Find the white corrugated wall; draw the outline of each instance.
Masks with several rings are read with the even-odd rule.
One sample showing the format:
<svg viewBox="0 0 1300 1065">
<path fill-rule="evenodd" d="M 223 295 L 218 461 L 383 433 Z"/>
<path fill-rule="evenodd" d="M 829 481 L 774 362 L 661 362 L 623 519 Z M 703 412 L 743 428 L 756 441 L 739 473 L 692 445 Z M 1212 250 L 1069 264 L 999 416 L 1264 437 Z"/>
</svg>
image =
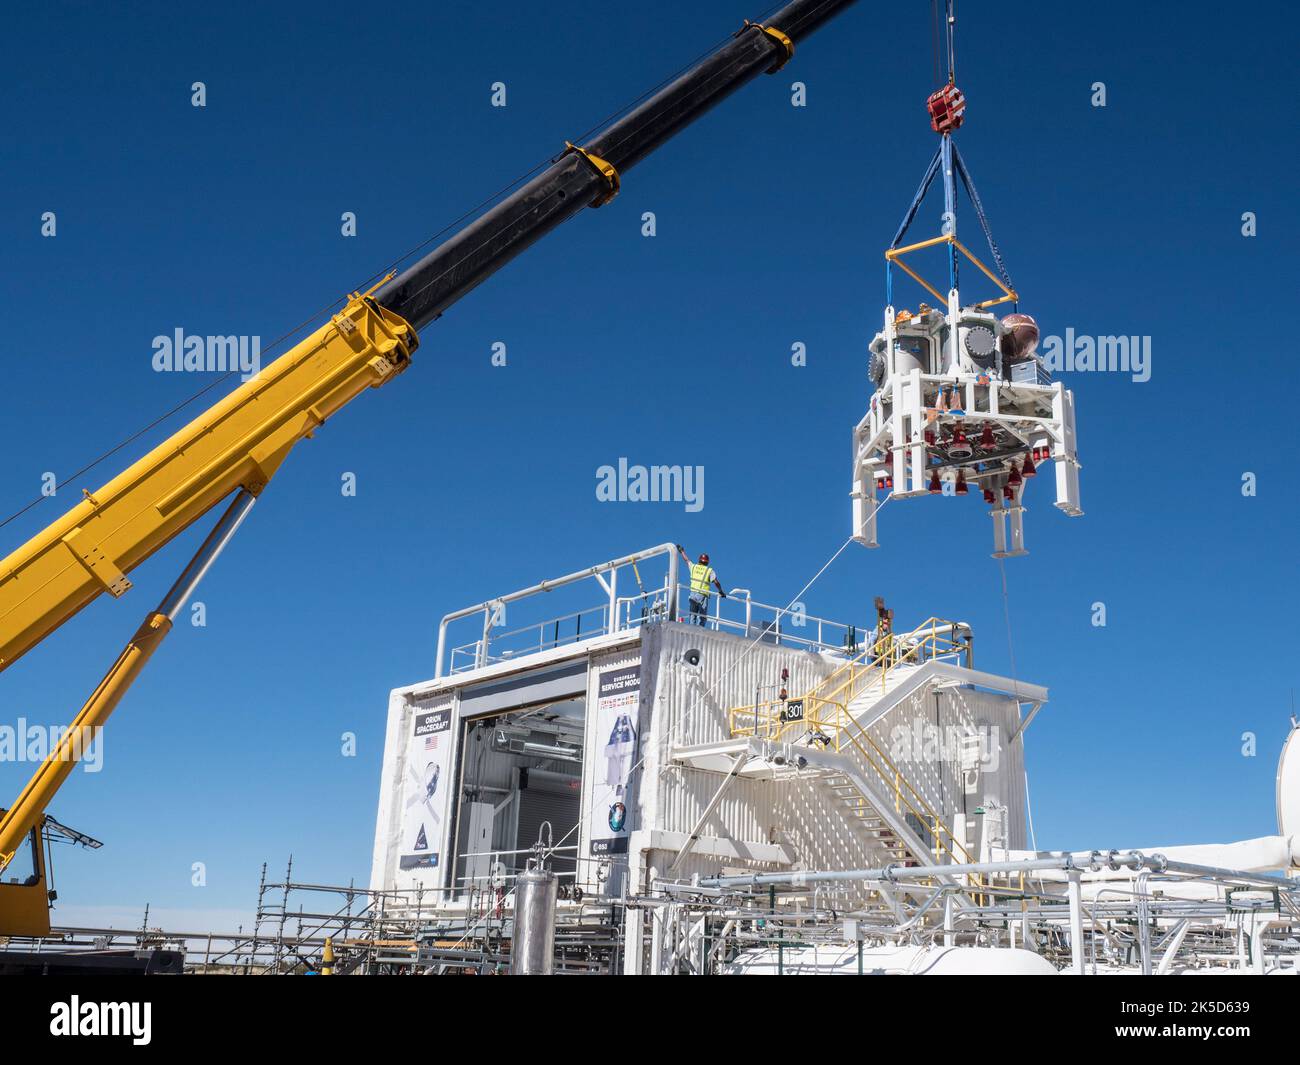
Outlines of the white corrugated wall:
<svg viewBox="0 0 1300 1065">
<path fill-rule="evenodd" d="M 771 645 L 689 626 L 663 625 L 647 632 L 644 642 L 645 671 L 654 676 L 650 758 L 657 779 L 655 795 L 645 797 L 646 827 L 675 832 L 690 832 L 722 780 L 718 774 L 668 765 L 669 749 L 730 739 L 727 711 L 733 707 L 753 703 L 761 686 L 763 699 L 774 698 L 781 683 L 781 668 L 791 671 L 786 687 L 793 695 L 807 691 L 834 669 L 833 663 L 809 652 Z M 775 783 L 741 778 L 729 786 L 705 833 L 755 842 L 770 842 L 779 822 L 780 789 Z M 701 652 L 698 666 L 691 666 L 684 658 L 691 649 Z"/>
<path fill-rule="evenodd" d="M 1005 695 L 967 687 L 949 687 L 920 692 L 905 700 L 869 729 L 871 736 L 910 783 L 941 816 L 950 828 L 958 829 L 958 817 L 966 819 L 966 847 L 978 858 L 981 820 L 975 809 L 993 798 L 1007 808 L 1009 841 L 1025 837 L 1025 795 L 1022 741 L 1007 742 L 1020 721 L 1016 701 Z M 979 740 L 979 772 L 963 772 L 959 736 L 973 733 Z"/>
<path fill-rule="evenodd" d="M 791 671 L 786 687 L 795 698 L 833 670 L 838 663 L 802 650 L 765 644 L 687 626 L 662 626 L 645 633 L 643 697 L 651 701 L 650 747 L 641 795 L 642 827 L 689 834 L 724 778 L 719 774 L 671 764 L 669 748 L 722 741 L 729 737 L 727 710 L 754 702 L 759 686 L 766 686 L 761 698 L 773 698 L 783 667 Z M 951 826 L 955 814 L 965 815 L 967 845 L 977 855 L 980 821 L 974 809 L 990 797 L 1007 806 L 1010 846 L 1025 835 L 1023 759 L 1020 744 L 1006 742 L 1020 720 L 1014 699 L 968 687 L 942 690 L 922 692 L 903 702 L 872 729 L 873 737 L 892 758 L 891 734 L 897 728 L 914 729 L 916 722 L 937 727 L 937 735 L 949 739 L 974 729 L 981 738 L 987 768 L 969 780 L 961 771 L 959 750 L 939 745 L 939 757 L 894 760 L 913 785 Z M 798 867 L 832 869 L 878 864 L 882 854 L 846 819 L 822 784 L 806 778 L 778 782 L 741 778 L 732 782 L 701 831 L 703 835 L 746 842 L 784 844 L 794 853 Z M 674 875 L 716 871 L 725 860 L 703 856 L 689 859 Z M 687 664 L 684 657 L 690 649 L 701 652 L 698 667 Z M 672 856 L 654 855 L 654 863 L 662 867 Z"/>
<path fill-rule="evenodd" d="M 729 739 L 728 709 L 775 696 L 783 667 L 791 672 L 785 687 L 797 698 L 834 670 L 840 660 L 675 623 L 644 628 L 640 643 L 591 656 L 588 694 L 589 724 L 597 675 L 603 671 L 641 663 L 642 681 L 638 720 L 640 770 L 631 822 L 632 829 L 690 833 L 724 778 L 719 774 L 671 764 L 669 749 Z M 977 853 L 979 820 L 973 810 L 991 797 L 1008 807 L 1008 845 L 1026 846 L 1024 768 L 1021 744 L 1007 742 L 1019 719 L 1015 701 L 1007 697 L 966 687 L 919 693 L 905 701 L 871 729 L 874 739 L 894 758 L 895 729 L 912 729 L 917 722 L 946 728 L 987 729 L 988 753 L 996 758 L 968 792 L 955 757 L 893 760 L 951 826 L 955 814 L 967 815 L 967 845 Z M 823 784 L 810 777 L 778 781 L 741 778 L 732 783 L 700 832 L 703 836 L 744 843 L 783 846 L 801 869 L 837 869 L 879 865 L 884 855 L 845 816 Z M 410 721 L 406 690 L 392 693 L 372 884 L 391 886 L 395 877 L 394 815 L 401 797 L 393 785 L 400 780 Z M 590 858 L 590 824 L 604 812 L 588 810 L 598 740 L 588 728 L 584 776 L 580 879 L 592 890 L 610 890 L 611 882 L 597 883 L 596 862 Z M 701 854 L 686 858 L 673 875 L 711 874 L 723 869 L 767 869 L 773 865 Z M 663 874 L 674 854 L 652 853 L 649 862 Z M 684 659 L 691 649 L 701 653 L 698 666 Z"/>
</svg>

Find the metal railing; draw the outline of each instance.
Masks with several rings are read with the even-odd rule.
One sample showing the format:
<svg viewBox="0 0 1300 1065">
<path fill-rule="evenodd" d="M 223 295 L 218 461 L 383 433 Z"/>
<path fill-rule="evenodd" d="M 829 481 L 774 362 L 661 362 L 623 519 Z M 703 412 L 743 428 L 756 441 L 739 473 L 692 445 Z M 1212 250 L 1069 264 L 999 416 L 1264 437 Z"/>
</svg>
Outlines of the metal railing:
<svg viewBox="0 0 1300 1065">
<path fill-rule="evenodd" d="M 754 600 L 748 588 L 734 588 L 725 599 L 715 594 L 709 597 L 706 614 L 693 617 L 689 609 L 689 585 L 680 585 L 674 598 L 677 619 L 716 631 L 734 633 L 773 644 L 850 657 L 857 655 L 863 650 L 860 641 L 868 631 L 855 625 L 809 615 L 801 609 L 793 610 Z"/>
<path fill-rule="evenodd" d="M 936 861 L 945 858 L 952 863 L 973 863 L 976 859 L 953 834 L 940 814 L 911 783 L 865 729 L 846 713 L 836 736 L 836 751 L 852 749 L 860 766 L 874 776 L 880 793 L 893 796 L 895 813 L 910 814 L 917 824 L 924 825 L 930 835 L 931 852 Z M 844 736 L 848 739 L 848 747 L 842 743 Z M 868 798 L 864 795 L 861 802 L 868 803 Z M 973 881 L 971 886 L 978 886 L 979 881 Z"/>
<path fill-rule="evenodd" d="M 498 849 L 457 854 L 457 863 L 464 866 L 464 871 L 458 871 L 454 878 L 453 891 L 462 892 L 471 887 L 497 887 L 514 883 L 526 866 L 525 858 L 537 854 L 534 847 L 514 849 Z M 580 876 L 576 866 L 592 860 L 580 857 L 578 844 L 564 846 L 555 846 L 546 852 L 558 866 L 554 870 L 556 878 L 575 880 Z M 470 870 L 477 867 L 470 859 L 487 859 L 480 865 L 486 867 L 486 871 L 479 872 Z"/>
<path fill-rule="evenodd" d="M 515 629 L 492 634 L 486 639 L 480 639 L 452 648 L 448 661 L 448 671 L 453 674 L 570 644 L 611 631 L 608 622 L 608 605 L 602 605 L 579 610 Z"/>
<path fill-rule="evenodd" d="M 729 710 L 729 729 L 733 737 L 753 736 L 779 741 L 812 732 L 829 750 L 850 754 L 880 795 L 892 796 L 895 813 L 905 815 L 928 832 L 931 854 L 936 861 L 973 862 L 973 857 L 953 835 L 943 818 L 860 723 L 849 707 L 877 683 L 882 694 L 888 689 L 890 678 L 930 661 L 956 660 L 969 666 L 972 650 L 969 626 L 932 617 L 907 633 L 882 635 L 867 648 L 831 673 L 800 699 L 777 698 Z M 871 799 L 856 788 L 859 814 L 871 806 Z"/>
<path fill-rule="evenodd" d="M 597 637 L 635 630 L 643 625 L 669 621 L 694 622 L 710 630 L 846 658 L 860 655 L 863 628 L 756 601 L 748 588 L 734 588 L 726 597 L 710 595 L 705 614 L 691 616 L 688 585 L 678 582 L 679 562 L 675 545 L 664 544 L 445 615 L 439 626 L 436 677 L 461 673 Z M 516 628 L 504 628 L 506 605 L 587 580 L 598 582 L 603 593 L 601 602 Z M 471 618 L 478 620 L 478 638 L 447 649 L 450 624 Z M 637 564 L 667 556 L 667 567 L 662 579 L 646 585 Z M 619 595 L 618 573 L 631 567 L 638 587 L 635 594 Z"/>
<path fill-rule="evenodd" d="M 838 733 L 854 721 L 848 707 L 877 684 L 882 695 L 888 688 L 890 680 L 900 672 L 932 660 L 957 661 L 970 667 L 972 650 L 969 626 L 932 617 L 907 633 L 880 636 L 799 698 L 780 698 L 761 700 L 730 709 L 727 718 L 732 737 L 751 736 L 780 741 L 809 730 L 825 733 L 840 751 Z"/>
<path fill-rule="evenodd" d="M 665 604 L 668 600 L 668 589 L 676 588 L 679 560 L 675 544 L 662 544 L 632 554 L 527 587 L 445 615 L 439 625 L 436 658 L 435 678 L 445 676 L 444 667 L 453 672 L 479 668 L 519 655 L 532 653 L 604 633 L 612 634 L 620 630 L 620 619 L 631 613 L 621 606 L 630 600 L 648 599 L 662 591 Z M 604 593 L 602 606 L 583 609 L 559 618 L 553 618 L 508 632 L 498 633 L 495 629 L 504 628 L 507 605 L 585 581 L 595 581 Z M 661 557 L 667 558 L 667 573 L 662 585 L 648 593 L 642 588 L 638 596 L 621 598 L 618 591 L 618 576 L 626 568 L 633 568 L 640 589 L 641 582 L 637 564 Z M 480 635 L 475 641 L 455 647 L 451 655 L 456 664 L 449 663 L 447 652 L 448 629 L 451 623 L 473 617 L 480 618 Z M 547 641 L 547 630 L 551 631 L 551 642 Z M 590 626 L 584 630 L 584 617 Z"/>
</svg>

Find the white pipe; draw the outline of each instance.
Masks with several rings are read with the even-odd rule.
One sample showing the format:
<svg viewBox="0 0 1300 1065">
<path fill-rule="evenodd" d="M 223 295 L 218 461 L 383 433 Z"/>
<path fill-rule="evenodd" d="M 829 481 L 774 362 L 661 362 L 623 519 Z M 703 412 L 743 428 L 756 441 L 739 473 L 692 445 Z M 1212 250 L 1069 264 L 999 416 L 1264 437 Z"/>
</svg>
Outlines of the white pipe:
<svg viewBox="0 0 1300 1065">
<path fill-rule="evenodd" d="M 882 868 L 823 872 L 801 872 L 797 874 L 801 884 L 828 881 L 880 880 L 895 881 L 932 878 L 938 876 L 953 876 L 1027 872 L 1041 870 L 1070 870 L 1080 868 L 1080 864 L 1070 857 L 1015 861 L 918 866 L 891 864 Z M 720 888 L 777 885 L 789 884 L 796 873 L 762 874 L 701 879 L 700 886 Z M 1141 863 L 1155 861 L 1135 853 L 1115 856 L 1114 863 L 1119 866 L 1138 867 Z"/>
<path fill-rule="evenodd" d="M 1160 963 L 1157 970 L 1157 975 L 1164 975 L 1168 974 L 1187 933 L 1191 926 L 1191 920 L 1184 919 L 1179 924 L 1174 932 L 1167 939 L 1168 945 L 1165 949 Z"/>
<path fill-rule="evenodd" d="M 1069 872 L 1098 871 L 1102 869 L 1146 869 L 1158 873 L 1173 873 L 1201 879 L 1211 879 L 1276 887 L 1292 892 L 1300 891 L 1300 880 L 1279 876 L 1170 861 L 1160 854 L 1146 855 L 1138 851 L 1093 851 L 1081 856 L 1065 855 L 1051 858 L 919 866 L 890 865 L 876 869 L 799 872 L 800 883 L 813 883 L 829 881 L 897 881 L 927 878 L 1056 870 Z M 790 884 L 794 873 L 781 873 L 707 878 L 700 881 L 700 886 L 714 888 L 751 887 Z"/>
<path fill-rule="evenodd" d="M 1071 972 L 1076 975 L 1084 975 L 1084 949 L 1081 888 L 1082 873 L 1075 868 L 1069 872 L 1068 892 L 1071 932 Z"/>
</svg>

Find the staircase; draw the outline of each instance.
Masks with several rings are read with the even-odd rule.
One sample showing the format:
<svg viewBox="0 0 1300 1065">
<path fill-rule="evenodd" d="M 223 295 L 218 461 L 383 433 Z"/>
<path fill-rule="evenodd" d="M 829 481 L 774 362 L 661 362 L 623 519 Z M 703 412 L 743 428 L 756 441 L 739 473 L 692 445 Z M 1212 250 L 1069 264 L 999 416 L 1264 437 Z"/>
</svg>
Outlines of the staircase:
<svg viewBox="0 0 1300 1065">
<path fill-rule="evenodd" d="M 865 724 L 864 717 L 876 720 L 924 683 L 922 676 L 928 663 L 969 656 L 969 644 L 950 638 L 959 631 L 959 626 L 933 617 L 909 633 L 885 636 L 847 661 L 800 698 L 772 699 L 734 708 L 728 713 L 731 736 L 746 736 L 781 741 L 792 741 L 807 732 L 833 734 L 848 724 Z"/>
<path fill-rule="evenodd" d="M 830 770 L 821 782 L 823 790 L 829 793 L 833 803 L 842 810 L 859 837 L 866 840 L 880 851 L 880 865 L 896 862 L 907 864 L 916 864 L 915 855 L 910 854 L 907 847 L 848 776 Z"/>
<path fill-rule="evenodd" d="M 844 761 L 844 771 L 829 765 L 827 786 L 833 791 L 847 815 L 866 831 L 890 846 L 897 860 L 918 865 L 968 863 L 976 860 L 953 835 L 940 814 L 910 782 L 862 725 L 852 720 L 840 729 L 839 737 L 843 742 L 836 756 Z M 815 765 L 826 758 L 815 758 L 809 760 Z"/>
<path fill-rule="evenodd" d="M 886 864 L 935 865 L 975 862 L 975 858 L 955 839 L 943 818 L 907 779 L 869 732 L 870 727 L 905 699 L 937 680 L 940 661 L 969 657 L 969 644 L 956 639 L 959 629 L 955 624 L 932 618 L 908 633 L 886 637 L 844 664 L 798 699 L 772 700 L 730 710 L 730 735 L 770 740 L 795 745 L 811 770 L 821 770 L 823 787 L 857 833 L 879 844 Z M 979 881 L 969 877 L 967 887 L 976 888 Z"/>
</svg>

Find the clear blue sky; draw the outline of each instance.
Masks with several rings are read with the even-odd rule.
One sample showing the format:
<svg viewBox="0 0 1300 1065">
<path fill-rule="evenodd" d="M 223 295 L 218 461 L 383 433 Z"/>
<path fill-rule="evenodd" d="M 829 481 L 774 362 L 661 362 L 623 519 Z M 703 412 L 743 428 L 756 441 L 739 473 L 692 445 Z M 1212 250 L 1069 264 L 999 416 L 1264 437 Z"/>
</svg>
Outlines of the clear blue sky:
<svg viewBox="0 0 1300 1065">
<path fill-rule="evenodd" d="M 293 455 L 203 589 L 208 627 L 180 627 L 111 721 L 104 773 L 73 776 L 53 812 L 107 842 L 100 853 L 60 852 L 59 888 L 68 905 L 250 908 L 262 860 L 318 883 L 368 878 L 388 689 L 432 675 L 435 627 L 442 612 L 665 539 L 710 552 L 724 581 L 774 603 L 792 596 L 848 534 L 848 440 L 869 396 L 865 355 L 883 300 L 881 256 L 935 146 L 921 107 L 932 85 L 927 2 L 854 8 L 810 39 L 782 74 L 756 82 L 627 175 L 621 198 L 566 225 L 426 329 L 415 367 L 397 383 L 361 398 Z M 1289 6 L 1281 4 L 959 4 L 959 80 L 971 103 L 960 142 L 1024 300 L 1048 333 L 1151 335 L 1153 379 L 1076 373 L 1086 518 L 1066 520 L 1041 478 L 1028 494 L 1030 557 L 1006 564 L 1017 672 L 1053 692 L 1027 739 L 1039 846 L 1081 847 L 1238 839 L 1274 832 L 1273 775 L 1295 684 L 1296 502 L 1292 431 L 1295 213 Z M 9 14 L 1 230 L 6 297 L 0 515 L 32 498 L 45 471 L 68 473 L 196 390 L 206 379 L 151 370 L 152 337 L 174 331 L 277 336 L 761 12 L 755 1 L 502 3 L 415 5 L 377 19 L 348 4 L 49 6 Z M 935 614 L 970 620 L 982 667 L 1010 669 L 1000 578 L 983 505 L 974 498 L 894 502 L 882 517 L 882 549 L 847 551 L 807 601 L 814 614 L 865 620 L 872 595 L 885 594 L 903 623 Z M 97 603 L 2 676 L 2 719 L 65 723 L 196 545 L 190 536 L 139 569 L 127 599 Z M 705 466 L 706 507 L 598 504 L 595 469 L 618 460 Z M 0 531 L 7 553 L 79 496 L 72 488 Z M 29 767 L 3 765 L 0 787 L 14 793 Z M 359 236 L 340 237 L 341 212 L 357 212 Z M 488 106 L 494 81 L 508 84 L 508 108 Z M 938 230 L 937 201 L 919 218 L 917 233 Z M 792 81 L 807 83 L 808 107 L 789 106 Z M 40 237 L 43 211 L 57 212 L 58 237 Z M 508 368 L 489 365 L 493 342 L 508 344 Z M 339 756 L 342 732 L 358 734 L 357 757 Z M 208 887 L 190 887 L 192 862 L 206 862 Z M 642 212 L 657 213 L 658 237 L 640 236 Z M 207 108 L 190 106 L 192 82 L 207 83 Z M 357 473 L 358 497 L 340 495 L 342 472 Z M 1244 211 L 1257 212 L 1258 237 L 1240 235 Z M 1241 756 L 1246 731 L 1259 734 L 1259 757 Z M 789 365 L 794 342 L 807 344 L 807 368 Z M 1258 475 L 1258 496 L 1241 496 L 1243 472 Z M 1090 106 L 1095 81 L 1107 84 L 1107 107 Z M 1107 604 L 1107 627 L 1090 625 L 1096 601 Z"/>
</svg>

